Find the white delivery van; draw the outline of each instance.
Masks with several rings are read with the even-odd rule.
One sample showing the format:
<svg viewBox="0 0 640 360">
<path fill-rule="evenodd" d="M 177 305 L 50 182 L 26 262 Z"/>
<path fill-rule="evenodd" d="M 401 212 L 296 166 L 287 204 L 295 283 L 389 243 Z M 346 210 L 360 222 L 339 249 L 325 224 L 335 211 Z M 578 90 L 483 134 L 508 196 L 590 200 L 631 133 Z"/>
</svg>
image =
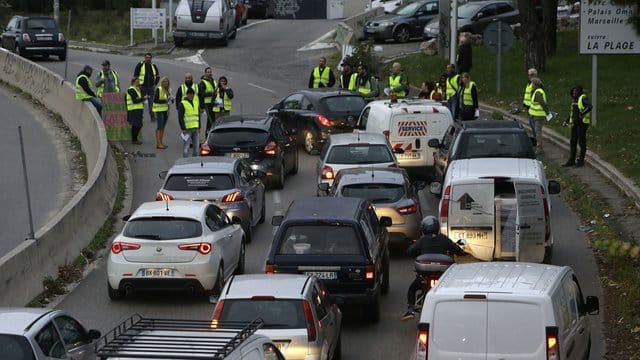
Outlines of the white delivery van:
<svg viewBox="0 0 640 360">
<path fill-rule="evenodd" d="M 436 101 L 419 99 L 412 100 L 400 100 L 394 104 L 389 100 L 371 101 L 362 112 L 357 123 L 357 128 L 368 132 L 381 133 L 387 136 L 401 167 L 409 170 L 424 170 L 428 167 L 429 175 L 434 175 L 434 153 L 438 150 L 428 146 L 428 140 L 433 139 L 441 139 L 448 128 L 453 122 L 452 116 L 447 107 Z"/>
<path fill-rule="evenodd" d="M 539 264 L 510 262 L 454 264 L 441 276 L 437 285 L 427 293 L 418 324 L 415 359 L 477 359 L 490 360 L 507 359 L 536 360 L 547 359 L 578 360 L 589 359 L 591 340 L 591 322 L 588 314 L 595 315 L 599 313 L 599 301 L 595 295 L 584 298 L 576 275 L 570 267 Z"/>
<path fill-rule="evenodd" d="M 224 46 L 228 45 L 229 40 L 235 38 L 237 33 L 237 28 L 235 12 L 235 2 L 239 0 L 180 0 L 175 12 L 173 20 L 174 29 L 173 34 L 174 42 L 176 46 L 182 46 L 184 40 L 214 40 L 219 42 Z"/>
<path fill-rule="evenodd" d="M 521 158 L 480 158 L 454 160 L 450 164 L 442 185 L 436 182 L 431 184 L 431 193 L 441 196 L 439 211 L 442 233 L 455 241 L 464 239 L 466 243 L 464 250 L 476 258 L 483 261 L 502 260 L 511 260 L 541 263 L 551 261 L 553 245 L 550 214 L 551 207 L 549 194 L 558 194 L 561 186 L 555 181 L 547 181 L 542 163 L 535 159 Z"/>
</svg>

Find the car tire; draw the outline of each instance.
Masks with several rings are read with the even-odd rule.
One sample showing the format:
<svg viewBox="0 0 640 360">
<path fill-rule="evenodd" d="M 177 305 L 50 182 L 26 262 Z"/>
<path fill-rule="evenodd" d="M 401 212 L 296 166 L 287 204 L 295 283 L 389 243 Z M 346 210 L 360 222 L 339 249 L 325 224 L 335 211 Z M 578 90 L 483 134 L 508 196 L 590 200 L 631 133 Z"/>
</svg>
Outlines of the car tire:
<svg viewBox="0 0 640 360">
<path fill-rule="evenodd" d="M 409 41 L 411 37 L 410 30 L 408 26 L 399 26 L 394 32 L 393 36 L 396 41 L 400 43 L 405 43 Z"/>
<path fill-rule="evenodd" d="M 232 40 L 236 38 L 237 34 L 237 27 L 238 29 L 237 24 L 235 28 L 234 28 L 232 33 L 229 38 L 230 39 Z"/>
<path fill-rule="evenodd" d="M 298 173 L 299 163 L 299 156 L 297 150 L 296 151 L 296 152 L 294 164 L 293 168 L 291 169 L 290 174 L 294 175 Z"/>
<path fill-rule="evenodd" d="M 240 275 L 244 273 L 245 272 L 246 256 L 246 247 L 244 239 L 243 238 L 241 245 L 239 258 L 238 263 L 236 269 L 234 273 L 236 275 Z"/>
<path fill-rule="evenodd" d="M 380 317 L 380 303 L 379 294 L 376 294 L 374 298 L 371 303 L 364 306 L 364 320 L 370 322 L 375 323 L 379 321 Z"/>
<path fill-rule="evenodd" d="M 381 287 L 381 293 L 384 295 L 388 294 L 390 289 L 390 279 L 389 275 L 390 271 L 390 264 L 388 255 L 387 255 L 384 262 L 383 279 Z"/>
<path fill-rule="evenodd" d="M 224 286 L 224 263 L 221 261 L 219 265 L 216 281 L 212 290 L 211 291 L 211 295 L 216 296 L 220 296 L 221 293 Z"/>
<path fill-rule="evenodd" d="M 334 360 L 341 360 L 342 356 L 341 347 L 341 337 L 339 334 L 337 342 L 333 355 L 331 359 Z"/>
<path fill-rule="evenodd" d="M 280 167 L 277 179 L 274 179 L 273 186 L 276 189 L 281 189 L 284 187 L 285 175 L 285 168 L 283 162 L 280 166 Z"/>
<path fill-rule="evenodd" d="M 304 141 L 304 147 L 306 152 L 310 154 L 312 153 L 312 152 L 315 148 L 315 138 L 316 138 L 313 132 L 313 130 L 309 130 L 305 132 Z"/>
<path fill-rule="evenodd" d="M 113 289 L 108 282 L 107 285 L 108 295 L 111 300 L 116 301 L 120 300 L 124 298 L 124 293 L 118 289 Z"/>
<path fill-rule="evenodd" d="M 229 35 L 228 30 L 226 30 L 223 39 L 221 41 L 221 45 L 227 47 L 229 43 Z"/>
<path fill-rule="evenodd" d="M 263 196 L 261 212 L 261 215 L 258 221 L 258 224 L 262 224 L 265 222 L 266 214 L 266 205 L 265 201 L 264 196 Z"/>
</svg>

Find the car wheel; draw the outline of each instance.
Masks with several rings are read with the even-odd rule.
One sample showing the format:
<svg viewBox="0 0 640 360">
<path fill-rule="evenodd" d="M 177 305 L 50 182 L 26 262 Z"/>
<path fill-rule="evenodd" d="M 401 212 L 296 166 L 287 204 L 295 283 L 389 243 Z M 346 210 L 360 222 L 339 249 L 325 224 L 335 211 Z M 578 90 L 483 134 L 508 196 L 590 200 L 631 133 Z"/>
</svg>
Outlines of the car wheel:
<svg viewBox="0 0 640 360">
<path fill-rule="evenodd" d="M 381 287 L 381 290 L 382 294 L 388 294 L 390 287 L 390 279 L 389 275 L 390 271 L 389 268 L 390 268 L 388 255 L 384 262 L 383 279 Z"/>
<path fill-rule="evenodd" d="M 238 28 L 237 24 L 235 28 L 234 28 L 232 33 L 229 38 L 231 39 L 235 39 L 237 35 L 237 28 Z"/>
<path fill-rule="evenodd" d="M 229 42 L 229 35 L 228 30 L 226 30 L 223 39 L 221 41 L 221 45 L 224 46 L 228 46 Z"/>
<path fill-rule="evenodd" d="M 261 212 L 261 216 L 259 220 L 258 221 L 259 224 L 261 224 L 265 222 L 266 214 L 266 205 L 265 201 L 264 196 L 263 196 Z"/>
<path fill-rule="evenodd" d="M 312 152 L 315 148 L 315 137 L 313 133 L 313 130 L 308 130 L 310 131 L 305 132 L 304 143 L 305 151 L 310 154 L 312 153 Z"/>
<path fill-rule="evenodd" d="M 394 33 L 394 38 L 397 42 L 401 43 L 405 43 L 409 41 L 410 39 L 410 31 L 408 27 L 406 26 L 399 26 Z"/>
<path fill-rule="evenodd" d="M 277 189 L 282 189 L 284 185 L 285 177 L 285 168 L 283 163 L 281 163 L 277 179 L 274 180 L 274 188 Z"/>
<path fill-rule="evenodd" d="M 222 292 L 222 290 L 224 286 L 224 269 L 223 271 L 224 263 L 220 262 L 216 279 L 216 282 L 211 292 L 213 296 L 219 296 Z"/>
<path fill-rule="evenodd" d="M 299 157 L 296 149 L 296 153 L 293 167 L 290 172 L 290 174 L 294 175 L 298 173 L 298 169 Z"/>
<path fill-rule="evenodd" d="M 245 269 L 246 252 L 246 248 L 244 239 L 243 238 L 241 245 L 239 258 L 238 263 L 236 269 L 234 273 L 236 275 L 240 275 L 244 273 Z"/>
<path fill-rule="evenodd" d="M 339 334 L 336 346 L 333 353 L 332 360 L 341 360 L 342 356 L 341 351 L 341 337 Z"/>
<path fill-rule="evenodd" d="M 111 284 L 107 283 L 108 291 L 108 295 L 110 299 L 115 301 L 120 300 L 124 298 L 124 293 L 118 289 L 114 289 L 109 285 Z"/>
<path fill-rule="evenodd" d="M 364 306 L 364 315 L 365 321 L 372 322 L 374 323 L 379 321 L 380 317 L 380 308 L 379 295 L 377 294 L 376 293 L 375 297 L 371 303 Z"/>
</svg>

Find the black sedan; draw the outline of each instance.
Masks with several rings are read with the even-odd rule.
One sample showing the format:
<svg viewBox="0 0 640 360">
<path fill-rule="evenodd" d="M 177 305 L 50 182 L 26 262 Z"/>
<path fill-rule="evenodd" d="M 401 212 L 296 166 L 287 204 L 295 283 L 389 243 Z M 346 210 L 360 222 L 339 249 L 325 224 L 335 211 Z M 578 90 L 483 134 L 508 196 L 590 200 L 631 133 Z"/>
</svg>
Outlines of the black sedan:
<svg viewBox="0 0 640 360">
<path fill-rule="evenodd" d="M 320 149 L 328 137 L 333 134 L 353 131 L 357 118 L 366 105 L 364 98 L 358 93 L 341 90 L 299 90 L 287 96 L 268 110 L 268 114 L 278 117 L 288 129 L 296 130 L 300 141 L 304 141 L 305 150 L 310 154 L 315 149 Z"/>
<path fill-rule="evenodd" d="M 403 44 L 413 38 L 422 36 L 423 27 L 433 19 L 437 19 L 439 12 L 439 0 L 422 0 L 420 1 L 412 2 L 397 8 L 391 13 L 381 15 L 369 21 L 365 24 L 364 31 L 365 38 L 371 38 L 377 41 L 384 41 L 389 39 L 393 39 Z"/>
<path fill-rule="evenodd" d="M 2 47 L 22 56 L 40 55 L 47 57 L 51 55 L 57 56 L 61 62 L 66 59 L 67 49 L 67 43 L 62 32 L 60 32 L 55 20 L 51 17 L 41 16 L 14 16 L 10 20 L 1 36 L 1 41 Z"/>
<path fill-rule="evenodd" d="M 247 158 L 252 170 L 260 170 L 266 174 L 266 179 L 276 188 L 283 188 L 286 174 L 296 174 L 298 170 L 298 162 L 297 143 L 294 130 L 287 130 L 279 119 L 271 116 L 227 116 L 216 120 L 216 125 L 208 134 L 206 142 L 201 145 L 200 152 L 201 156 L 225 156 L 233 158 Z"/>
</svg>

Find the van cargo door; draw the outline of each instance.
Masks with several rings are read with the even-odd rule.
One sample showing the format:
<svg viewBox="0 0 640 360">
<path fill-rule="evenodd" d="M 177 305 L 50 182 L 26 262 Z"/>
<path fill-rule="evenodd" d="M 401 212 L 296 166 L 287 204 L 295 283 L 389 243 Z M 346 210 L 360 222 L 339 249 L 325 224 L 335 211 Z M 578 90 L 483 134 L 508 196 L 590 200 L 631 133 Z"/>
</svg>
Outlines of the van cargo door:
<svg viewBox="0 0 640 360">
<path fill-rule="evenodd" d="M 540 185 L 536 184 L 516 183 L 515 186 L 518 209 L 516 223 L 516 261 L 542 263 L 544 258 L 545 246 L 545 226 L 544 205 Z"/>
<path fill-rule="evenodd" d="M 486 359 L 487 345 L 487 301 L 480 299 L 465 299 L 456 300 L 450 299 L 437 302 L 434 308 L 432 327 L 429 342 L 429 359 L 451 360 L 466 359 L 464 360 Z"/>
<path fill-rule="evenodd" d="M 449 203 L 448 236 L 454 241 L 465 239 L 468 245 L 465 250 L 479 260 L 490 261 L 494 259 L 495 241 L 494 179 L 473 179 L 473 182 L 452 185 Z"/>
<path fill-rule="evenodd" d="M 400 148 L 405 152 L 401 154 L 396 153 L 396 157 L 402 166 L 413 166 L 424 165 L 426 160 L 429 164 L 433 163 L 432 155 L 429 163 L 426 157 L 428 127 L 428 123 L 425 114 L 417 113 L 407 113 L 394 116 L 391 122 L 391 126 L 389 139 L 391 145 L 394 150 Z"/>
</svg>

